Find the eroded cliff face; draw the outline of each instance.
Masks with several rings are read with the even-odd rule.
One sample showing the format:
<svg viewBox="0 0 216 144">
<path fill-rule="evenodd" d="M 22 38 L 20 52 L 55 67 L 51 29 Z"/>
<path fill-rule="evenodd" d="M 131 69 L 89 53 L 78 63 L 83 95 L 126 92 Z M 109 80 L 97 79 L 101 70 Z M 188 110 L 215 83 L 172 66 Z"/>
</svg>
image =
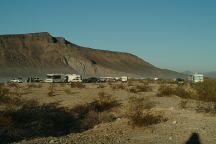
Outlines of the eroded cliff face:
<svg viewBox="0 0 216 144">
<path fill-rule="evenodd" d="M 80 74 L 84 76 L 120 76 L 124 75 L 140 77 L 156 77 L 171 77 L 182 76 L 181 74 L 171 71 L 167 70 L 163 70 L 155 67 L 147 62 L 131 54 L 126 53 L 92 49 L 79 46 L 69 42 L 62 37 L 54 37 L 45 31 L 41 33 L 20 34 L 16 35 L 4 35 L 0 36 L 0 76 L 23 76 L 40 75 L 44 75 L 47 73 L 76 73 Z"/>
</svg>

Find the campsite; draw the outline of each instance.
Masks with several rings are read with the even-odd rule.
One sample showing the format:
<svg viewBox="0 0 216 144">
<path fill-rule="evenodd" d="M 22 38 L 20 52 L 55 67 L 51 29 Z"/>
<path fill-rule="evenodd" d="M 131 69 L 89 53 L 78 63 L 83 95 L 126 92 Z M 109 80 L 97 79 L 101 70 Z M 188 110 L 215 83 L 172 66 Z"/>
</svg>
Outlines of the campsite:
<svg viewBox="0 0 216 144">
<path fill-rule="evenodd" d="M 205 94 L 205 91 L 198 92 L 198 88 L 208 87 L 214 92 L 215 86 L 215 82 L 210 80 L 203 83 L 191 84 L 192 83 L 179 84 L 173 81 L 157 80 L 130 80 L 127 82 L 83 83 L 14 83 L 1 85 L 1 94 L 2 92 L 1 99 L 6 102 L 1 103 L 1 112 L 0 120 L 2 128 L 1 135 L 4 133 L 4 137 L 1 137 L 1 141 L 8 142 L 17 142 L 21 144 L 36 143 L 107 143 L 115 144 L 116 143 L 164 143 L 170 144 L 175 143 L 183 143 L 190 139 L 190 135 L 198 134 L 200 140 L 210 144 L 215 142 L 215 126 L 216 114 L 214 98 L 210 95 L 207 102 L 199 93 Z"/>
</svg>

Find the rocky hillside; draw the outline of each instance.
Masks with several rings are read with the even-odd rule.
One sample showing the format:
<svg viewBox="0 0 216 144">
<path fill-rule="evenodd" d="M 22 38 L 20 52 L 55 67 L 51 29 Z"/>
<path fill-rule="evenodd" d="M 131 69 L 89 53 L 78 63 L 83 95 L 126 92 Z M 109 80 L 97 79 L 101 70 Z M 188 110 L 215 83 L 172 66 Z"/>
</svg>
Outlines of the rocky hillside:
<svg viewBox="0 0 216 144">
<path fill-rule="evenodd" d="M 149 63 L 134 55 L 128 53 L 116 52 L 95 49 L 83 47 L 74 44 L 68 41 L 61 37 L 53 37 L 47 32 L 38 33 L 6 35 L 0 35 L 0 77 L 14 77 L 21 76 L 44 75 L 47 73 L 76 73 L 80 74 L 84 76 L 119 76 L 126 75 L 134 77 L 157 77 L 166 78 L 180 77 L 185 76 L 173 71 L 161 69 L 157 68 Z"/>
</svg>

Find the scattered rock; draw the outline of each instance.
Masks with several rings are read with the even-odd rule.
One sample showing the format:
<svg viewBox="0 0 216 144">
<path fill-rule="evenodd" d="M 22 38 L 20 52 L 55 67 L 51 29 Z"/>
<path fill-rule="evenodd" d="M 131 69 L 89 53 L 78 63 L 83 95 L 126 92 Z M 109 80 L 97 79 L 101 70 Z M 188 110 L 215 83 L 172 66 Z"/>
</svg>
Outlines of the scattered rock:
<svg viewBox="0 0 216 144">
<path fill-rule="evenodd" d="M 174 121 L 171 123 L 175 125 L 177 122 L 178 121 Z"/>
<path fill-rule="evenodd" d="M 49 143 L 51 144 L 57 142 L 54 140 L 50 140 Z"/>
</svg>

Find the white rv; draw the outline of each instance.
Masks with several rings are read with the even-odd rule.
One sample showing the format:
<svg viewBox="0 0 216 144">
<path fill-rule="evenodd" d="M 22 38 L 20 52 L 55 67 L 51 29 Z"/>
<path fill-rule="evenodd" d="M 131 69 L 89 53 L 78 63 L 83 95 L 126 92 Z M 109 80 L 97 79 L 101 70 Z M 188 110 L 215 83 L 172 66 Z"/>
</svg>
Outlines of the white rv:
<svg viewBox="0 0 216 144">
<path fill-rule="evenodd" d="M 46 77 L 47 77 L 44 82 L 51 83 L 58 83 L 66 81 L 65 80 L 65 75 L 63 74 L 47 74 Z"/>
<path fill-rule="evenodd" d="M 196 73 L 189 76 L 189 81 L 191 81 L 193 83 L 203 82 L 204 80 L 204 76 L 205 75 Z"/>
<path fill-rule="evenodd" d="M 74 74 L 66 74 L 65 77 L 65 82 L 69 83 L 72 82 L 82 82 L 82 79 L 80 75 Z"/>
<path fill-rule="evenodd" d="M 126 76 L 122 76 L 121 79 L 122 82 L 127 82 L 128 81 L 128 77 Z"/>
</svg>

